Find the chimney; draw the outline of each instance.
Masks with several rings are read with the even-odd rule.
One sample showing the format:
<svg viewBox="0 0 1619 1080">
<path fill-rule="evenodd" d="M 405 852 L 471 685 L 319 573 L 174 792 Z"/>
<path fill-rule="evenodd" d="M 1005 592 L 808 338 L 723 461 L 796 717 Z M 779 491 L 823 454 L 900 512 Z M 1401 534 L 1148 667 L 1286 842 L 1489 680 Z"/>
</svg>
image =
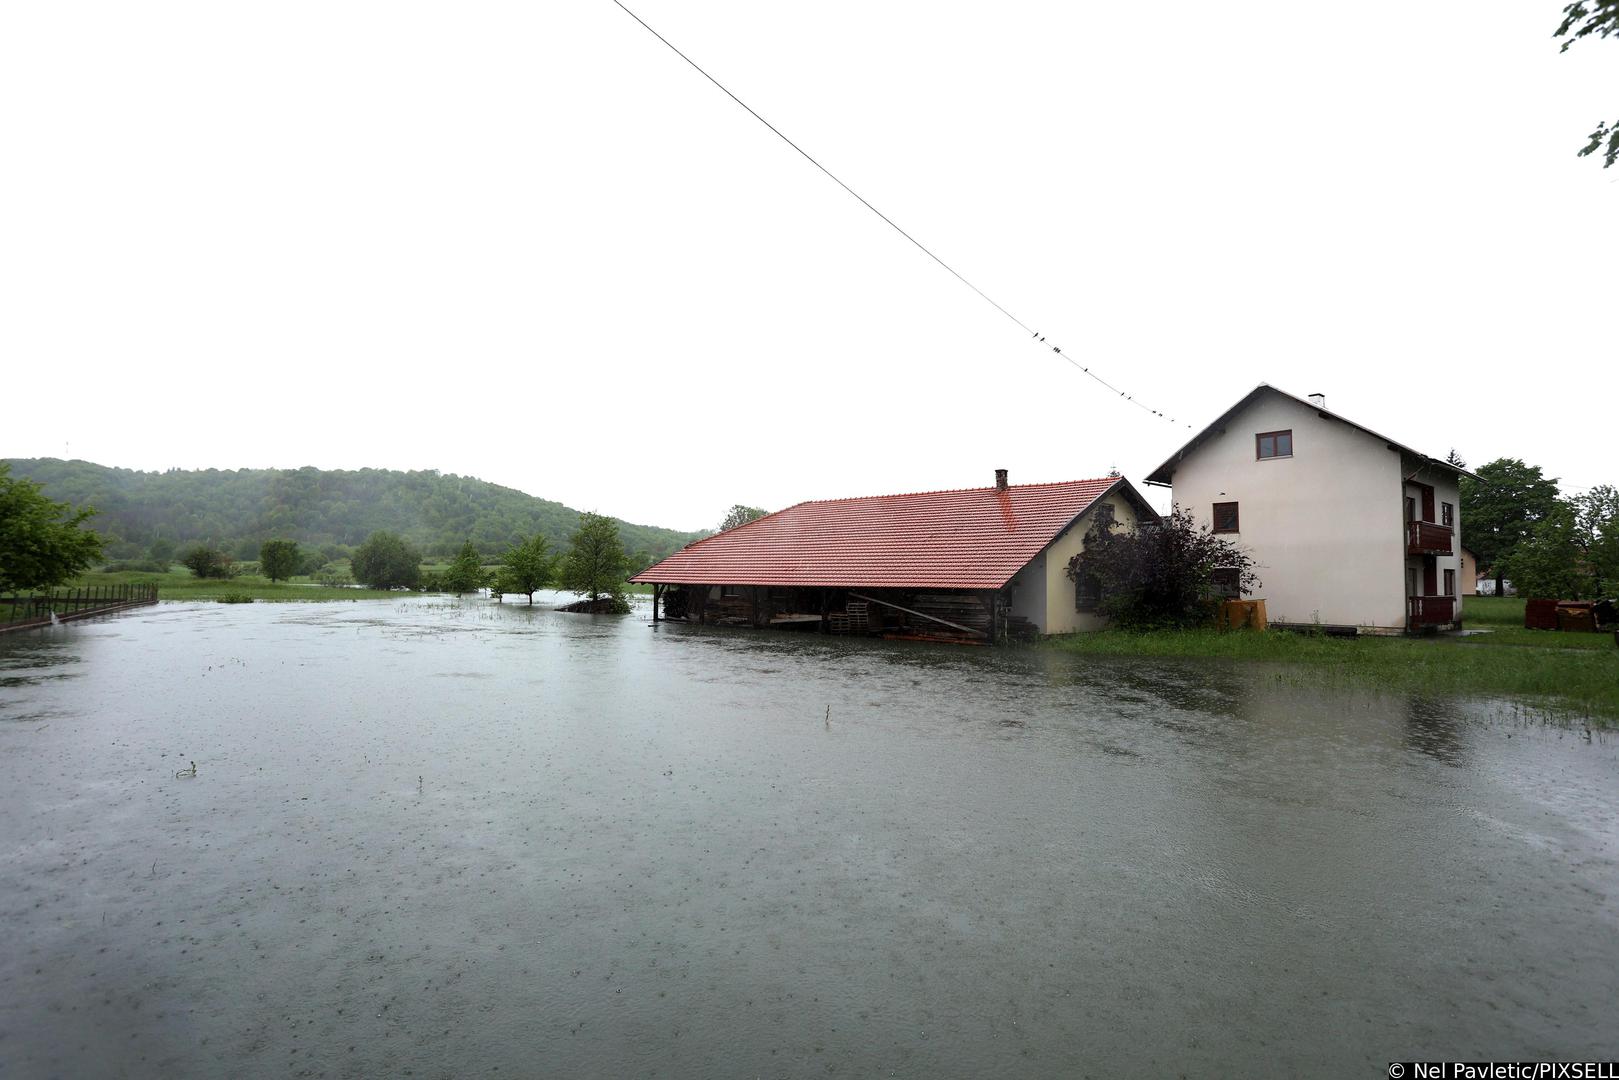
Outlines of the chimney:
<svg viewBox="0 0 1619 1080">
<path fill-rule="evenodd" d="M 996 486 L 997 490 L 1006 490 L 1008 487 L 1008 469 L 995 469 Z"/>
<path fill-rule="evenodd" d="M 1326 410 L 1326 398 L 1324 394 L 1320 393 L 1313 393 L 1307 396 L 1311 403 L 1319 409 Z"/>
</svg>

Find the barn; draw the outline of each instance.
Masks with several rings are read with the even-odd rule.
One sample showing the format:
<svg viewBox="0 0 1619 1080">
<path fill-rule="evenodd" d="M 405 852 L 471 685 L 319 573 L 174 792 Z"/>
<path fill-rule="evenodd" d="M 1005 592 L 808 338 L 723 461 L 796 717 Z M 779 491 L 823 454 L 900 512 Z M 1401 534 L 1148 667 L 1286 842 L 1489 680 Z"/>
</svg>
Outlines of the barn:
<svg viewBox="0 0 1619 1080">
<path fill-rule="evenodd" d="M 998 470 L 992 487 L 802 502 L 739 527 L 696 541 L 631 579 L 654 587 L 654 619 L 976 643 L 1102 628 L 1096 591 L 1068 578 L 1068 562 L 1083 551 L 1086 534 L 1098 524 L 1156 522 L 1159 517 L 1129 481 L 1116 475 L 1095 479 L 1021 485 L 1009 484 L 1005 470 Z"/>
</svg>

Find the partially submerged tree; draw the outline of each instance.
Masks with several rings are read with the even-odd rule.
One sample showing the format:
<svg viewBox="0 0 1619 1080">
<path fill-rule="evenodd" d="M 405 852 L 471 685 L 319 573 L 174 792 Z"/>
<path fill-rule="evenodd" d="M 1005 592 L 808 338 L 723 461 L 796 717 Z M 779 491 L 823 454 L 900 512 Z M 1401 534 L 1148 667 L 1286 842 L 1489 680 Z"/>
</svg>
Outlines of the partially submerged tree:
<svg viewBox="0 0 1619 1080">
<path fill-rule="evenodd" d="M 273 582 L 286 580 L 303 569 L 303 562 L 297 541 L 282 539 L 267 540 L 260 546 L 259 557 L 262 574 Z"/>
<path fill-rule="evenodd" d="M 497 576 L 497 588 L 501 593 L 524 594 L 532 606 L 534 592 L 542 588 L 551 581 L 555 570 L 555 561 L 548 549 L 548 544 L 543 534 L 536 535 L 513 546 L 502 555 L 502 566 Z"/>
<path fill-rule="evenodd" d="M 378 530 L 352 553 L 351 570 L 354 577 L 366 586 L 376 589 L 415 588 L 421 580 L 420 555 L 418 551 L 396 534 Z"/>
<path fill-rule="evenodd" d="M 1259 586 L 1252 558 L 1235 543 L 1196 525 L 1190 511 L 1177 507 L 1159 524 L 1123 529 L 1113 523 L 1100 523 L 1086 536 L 1084 552 L 1070 560 L 1066 570 L 1081 597 L 1089 596 L 1097 611 L 1124 627 L 1141 629 L 1197 626 L 1209 621 L 1220 596 L 1251 591 Z"/>
<path fill-rule="evenodd" d="M 477 550 L 469 540 L 463 544 L 460 550 L 441 579 L 445 590 L 459 594 L 475 591 L 483 585 L 485 576 Z"/>
<path fill-rule="evenodd" d="M 49 588 L 69 581 L 91 567 L 102 554 L 103 538 L 82 526 L 97 511 L 91 507 L 75 508 L 46 498 L 39 484 L 29 480 L 10 478 L 10 464 L 0 462 L 0 592 Z"/>
<path fill-rule="evenodd" d="M 1539 466 L 1529 466 L 1520 459 L 1499 458 L 1475 469 L 1478 479 L 1466 476 L 1460 479 L 1460 492 L 1463 541 L 1479 558 L 1481 565 L 1494 572 L 1497 596 L 1504 595 L 1505 561 L 1534 525 L 1552 512 L 1559 502 L 1557 480 L 1544 478 Z"/>
<path fill-rule="evenodd" d="M 560 580 L 563 588 L 585 597 L 595 609 L 598 605 L 613 613 L 628 613 L 630 608 L 625 589 L 625 557 L 615 519 L 592 513 L 583 513 L 579 527 L 570 538 L 570 547 L 563 557 L 560 566 Z"/>
<path fill-rule="evenodd" d="M 761 508 L 747 506 L 742 504 L 735 504 L 729 510 L 719 527 L 720 533 L 729 530 L 766 516 L 769 512 Z"/>
</svg>

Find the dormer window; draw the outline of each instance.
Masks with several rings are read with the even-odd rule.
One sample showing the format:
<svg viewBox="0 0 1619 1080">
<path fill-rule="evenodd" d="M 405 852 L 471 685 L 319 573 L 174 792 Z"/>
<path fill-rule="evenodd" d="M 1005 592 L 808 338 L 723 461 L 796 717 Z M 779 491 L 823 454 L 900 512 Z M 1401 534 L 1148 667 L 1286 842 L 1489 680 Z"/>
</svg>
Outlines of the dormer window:
<svg viewBox="0 0 1619 1080">
<path fill-rule="evenodd" d="M 1256 453 L 1259 460 L 1275 458 L 1291 457 L 1293 452 L 1291 429 L 1287 430 L 1261 433 L 1256 436 Z"/>
</svg>

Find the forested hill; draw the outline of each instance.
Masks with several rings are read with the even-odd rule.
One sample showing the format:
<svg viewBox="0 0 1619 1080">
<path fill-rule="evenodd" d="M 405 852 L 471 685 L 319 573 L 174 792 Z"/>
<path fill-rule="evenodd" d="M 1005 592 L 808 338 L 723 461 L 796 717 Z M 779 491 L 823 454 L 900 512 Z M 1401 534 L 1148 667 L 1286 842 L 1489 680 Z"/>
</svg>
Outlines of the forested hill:
<svg viewBox="0 0 1619 1080">
<path fill-rule="evenodd" d="M 399 533 L 431 556 L 453 552 L 469 539 L 483 552 L 494 553 L 535 532 L 545 534 L 555 551 L 576 527 L 580 512 L 560 504 L 473 478 L 427 471 L 274 469 L 134 471 L 72 459 L 9 459 L 13 476 L 38 481 L 49 498 L 99 509 L 89 524 L 109 539 L 108 556 L 138 559 L 155 540 L 212 543 L 241 558 L 256 558 L 260 541 L 283 537 L 313 548 L 329 545 L 355 546 L 377 529 Z M 620 534 L 626 551 L 659 558 L 685 545 L 695 534 L 620 521 Z"/>
</svg>

